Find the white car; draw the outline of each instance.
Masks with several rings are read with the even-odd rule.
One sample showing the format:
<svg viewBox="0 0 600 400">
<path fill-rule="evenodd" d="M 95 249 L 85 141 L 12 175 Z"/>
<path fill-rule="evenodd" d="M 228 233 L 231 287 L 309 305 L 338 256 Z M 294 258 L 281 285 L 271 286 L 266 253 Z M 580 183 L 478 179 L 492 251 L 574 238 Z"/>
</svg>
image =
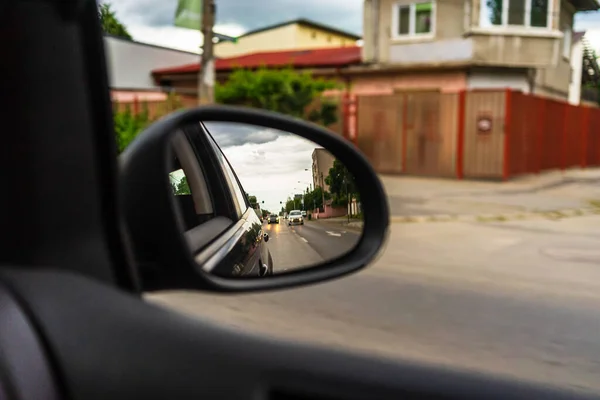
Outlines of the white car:
<svg viewBox="0 0 600 400">
<path fill-rule="evenodd" d="M 294 210 L 289 213 L 288 218 L 288 226 L 295 225 L 299 225 L 297 224 L 303 225 L 304 223 L 304 219 L 300 210 Z"/>
</svg>

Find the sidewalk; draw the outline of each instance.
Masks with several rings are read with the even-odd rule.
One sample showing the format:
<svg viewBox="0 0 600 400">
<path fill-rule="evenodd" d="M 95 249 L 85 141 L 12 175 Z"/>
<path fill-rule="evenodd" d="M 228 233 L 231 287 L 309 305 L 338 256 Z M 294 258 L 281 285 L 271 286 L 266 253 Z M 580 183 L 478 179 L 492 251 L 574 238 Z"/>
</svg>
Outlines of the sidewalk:
<svg viewBox="0 0 600 400">
<path fill-rule="evenodd" d="M 578 214 L 598 211 L 600 203 L 600 169 L 573 169 L 565 171 L 552 171 L 537 175 L 526 176 L 507 182 L 490 182 L 392 176 L 380 176 L 388 194 L 391 216 L 397 219 L 426 220 L 455 219 L 467 216 L 471 219 L 485 220 L 491 218 L 524 217 L 531 214 Z"/>
<path fill-rule="evenodd" d="M 344 227 L 351 230 L 362 231 L 363 227 L 363 221 L 361 220 L 351 218 L 349 223 L 347 216 L 342 216 L 344 217 L 339 217 L 318 219 L 314 219 L 307 221 L 308 223 L 329 224 L 340 226 Z"/>
</svg>

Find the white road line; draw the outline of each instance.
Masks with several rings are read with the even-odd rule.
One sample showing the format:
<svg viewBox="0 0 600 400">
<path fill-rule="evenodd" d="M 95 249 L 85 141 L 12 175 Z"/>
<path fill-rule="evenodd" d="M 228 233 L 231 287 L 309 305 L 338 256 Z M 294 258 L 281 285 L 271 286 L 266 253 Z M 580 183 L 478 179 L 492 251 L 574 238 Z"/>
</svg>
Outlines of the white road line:
<svg viewBox="0 0 600 400">
<path fill-rule="evenodd" d="M 308 243 L 308 240 L 302 237 L 299 238 L 304 241 L 306 243 Z"/>
<path fill-rule="evenodd" d="M 326 231 L 327 234 L 331 236 L 341 237 L 341 234 L 339 233 L 328 231 Z"/>
</svg>

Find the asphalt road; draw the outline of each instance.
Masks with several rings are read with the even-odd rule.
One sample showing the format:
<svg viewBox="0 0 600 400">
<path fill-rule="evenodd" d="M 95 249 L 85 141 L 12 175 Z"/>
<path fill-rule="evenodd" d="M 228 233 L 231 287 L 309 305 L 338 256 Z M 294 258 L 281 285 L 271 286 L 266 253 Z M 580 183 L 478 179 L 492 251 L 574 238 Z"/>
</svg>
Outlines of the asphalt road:
<svg viewBox="0 0 600 400">
<path fill-rule="evenodd" d="M 407 359 L 569 387 L 600 393 L 600 259 L 600 216 L 552 221 L 524 221 L 490 224 L 456 222 L 421 224 L 393 224 L 385 253 L 370 267 L 352 276 L 318 285 L 276 292 L 229 296 L 223 296 L 186 292 L 174 292 L 152 296 L 153 300 L 198 318 L 212 319 L 235 328 L 293 340 L 299 340 L 393 358 Z M 285 226 L 279 231 L 291 233 Z"/>
<path fill-rule="evenodd" d="M 360 232 L 346 229 L 338 224 L 313 221 L 306 221 L 304 225 L 298 225 L 288 226 L 286 220 L 281 220 L 281 224 L 264 224 L 263 230 L 270 235 L 267 245 L 273 258 L 275 273 L 296 268 L 302 268 L 321 263 L 326 260 L 332 260 L 352 250 L 360 238 Z"/>
</svg>

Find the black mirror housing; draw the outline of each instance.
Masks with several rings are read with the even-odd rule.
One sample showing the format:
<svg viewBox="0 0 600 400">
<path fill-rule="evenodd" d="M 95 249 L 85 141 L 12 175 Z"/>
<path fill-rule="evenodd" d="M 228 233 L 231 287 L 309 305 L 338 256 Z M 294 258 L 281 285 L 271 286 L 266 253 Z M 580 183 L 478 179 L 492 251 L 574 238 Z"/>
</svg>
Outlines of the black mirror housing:
<svg viewBox="0 0 600 400">
<path fill-rule="evenodd" d="M 389 212 L 385 191 L 371 164 L 350 142 L 315 124 L 277 113 L 241 107 L 223 106 L 206 106 L 175 112 L 151 125 L 135 139 L 120 157 L 119 194 L 130 239 L 135 254 L 152 255 L 137 259 L 145 290 L 160 290 L 189 289 L 224 292 L 245 292 L 276 289 L 314 283 L 343 276 L 357 271 L 373 261 L 384 245 L 389 226 Z M 168 179 L 156 179 L 165 175 L 169 147 L 173 134 L 182 126 L 200 122 L 222 122 L 247 124 L 289 132 L 316 143 L 324 148 L 343 163 L 353 175 L 361 195 L 361 204 L 364 217 L 363 233 L 356 247 L 347 254 L 309 269 L 294 270 L 280 275 L 274 275 L 267 278 L 234 280 L 207 274 L 189 251 L 176 212 Z M 213 257 L 227 257 L 227 248 L 220 248 L 217 240 L 210 245 Z"/>
</svg>

